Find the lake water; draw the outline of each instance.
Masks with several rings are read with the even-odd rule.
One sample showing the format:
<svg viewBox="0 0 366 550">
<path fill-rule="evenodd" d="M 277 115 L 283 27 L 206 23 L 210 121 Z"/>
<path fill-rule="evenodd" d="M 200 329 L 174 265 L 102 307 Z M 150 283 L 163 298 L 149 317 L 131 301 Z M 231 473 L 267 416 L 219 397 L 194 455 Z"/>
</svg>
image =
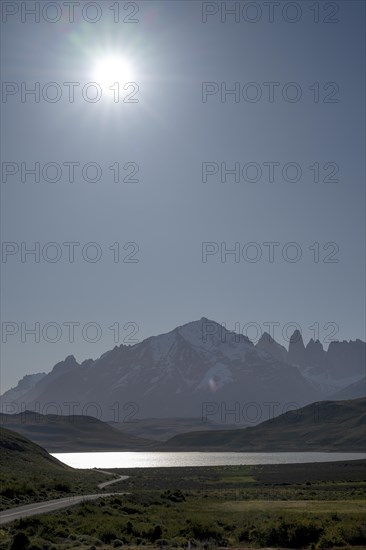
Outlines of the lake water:
<svg viewBox="0 0 366 550">
<path fill-rule="evenodd" d="M 85 469 L 94 468 L 141 468 L 164 467 L 207 466 L 279 464 L 323 462 L 329 462 L 347 460 L 366 459 L 366 453 L 324 452 L 278 452 L 274 453 L 258 452 L 181 452 L 83 452 L 81 453 L 51 453 L 54 457 L 72 467 Z"/>
</svg>

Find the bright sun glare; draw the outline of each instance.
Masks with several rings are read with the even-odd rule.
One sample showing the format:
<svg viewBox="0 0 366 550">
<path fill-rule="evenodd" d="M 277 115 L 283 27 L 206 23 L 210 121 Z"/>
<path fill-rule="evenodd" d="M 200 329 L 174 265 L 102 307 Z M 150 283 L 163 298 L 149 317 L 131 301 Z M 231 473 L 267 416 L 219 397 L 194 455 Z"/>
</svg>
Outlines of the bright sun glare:
<svg viewBox="0 0 366 550">
<path fill-rule="evenodd" d="M 134 73 L 131 65 L 127 60 L 120 56 L 116 55 L 111 55 L 99 59 L 95 65 L 93 73 L 93 79 L 103 88 L 107 88 L 117 82 L 125 84 L 125 83 L 133 81 Z"/>
</svg>

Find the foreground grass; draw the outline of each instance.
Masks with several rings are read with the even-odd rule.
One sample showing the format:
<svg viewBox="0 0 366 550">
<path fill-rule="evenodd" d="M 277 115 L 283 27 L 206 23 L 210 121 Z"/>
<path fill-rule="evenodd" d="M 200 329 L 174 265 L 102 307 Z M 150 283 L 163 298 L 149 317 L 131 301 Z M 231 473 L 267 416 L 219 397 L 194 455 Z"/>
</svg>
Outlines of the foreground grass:
<svg viewBox="0 0 366 550">
<path fill-rule="evenodd" d="M 89 470 L 76 470 L 69 467 L 52 457 L 43 449 L 17 433 L 1 428 L 0 433 L 0 511 L 23 505 L 55 498 L 96 492 L 97 484 L 108 480 L 107 475 Z"/>
<path fill-rule="evenodd" d="M 190 542 L 191 548 L 229 547 L 234 548 L 264 547 L 281 548 L 364 548 L 366 544 L 366 529 L 364 523 L 365 502 L 363 497 L 366 484 L 365 461 L 347 463 L 253 467 L 168 468 L 113 470 L 117 473 L 131 475 L 129 479 L 112 487 L 116 491 L 129 491 L 129 495 L 119 495 L 81 504 L 73 508 L 42 516 L 16 521 L 0 530 L 0 549 L 24 550 L 114 548 L 121 546 L 153 548 L 187 548 Z"/>
<path fill-rule="evenodd" d="M 44 464 L 36 462 L 25 467 L 24 464 L 20 465 L 14 459 L 2 463 L 0 469 L 0 511 L 27 504 L 75 495 L 88 494 L 97 492 L 97 484 L 107 481 L 109 478 L 104 474 L 90 470 L 76 470 L 66 467 L 51 467 L 45 468 Z"/>
<path fill-rule="evenodd" d="M 0 472 L 0 511 L 32 503 L 75 495 L 90 494 L 98 492 L 96 484 L 107 481 L 109 479 L 106 475 L 88 470 L 44 472 L 40 469 L 29 474 L 24 471 L 19 473 L 15 468 L 10 476 Z"/>
</svg>

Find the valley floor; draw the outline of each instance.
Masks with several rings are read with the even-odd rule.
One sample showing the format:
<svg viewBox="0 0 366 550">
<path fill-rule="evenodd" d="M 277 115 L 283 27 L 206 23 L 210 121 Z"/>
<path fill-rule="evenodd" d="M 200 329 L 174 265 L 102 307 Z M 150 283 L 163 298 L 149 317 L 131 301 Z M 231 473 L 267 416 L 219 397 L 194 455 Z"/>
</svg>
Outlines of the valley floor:
<svg viewBox="0 0 366 550">
<path fill-rule="evenodd" d="M 0 549 L 25 550 L 111 549 L 120 547 L 137 548 L 192 548 L 229 548 L 233 549 L 264 548 L 322 549 L 327 548 L 366 548 L 365 508 L 366 460 L 348 462 L 262 466 L 242 466 L 187 468 L 161 468 L 112 470 L 115 474 L 131 476 L 114 484 L 112 490 L 131 494 L 107 496 L 95 501 L 86 502 L 69 509 L 15 521 L 0 529 Z M 111 486 L 105 490 L 111 493 Z"/>
</svg>

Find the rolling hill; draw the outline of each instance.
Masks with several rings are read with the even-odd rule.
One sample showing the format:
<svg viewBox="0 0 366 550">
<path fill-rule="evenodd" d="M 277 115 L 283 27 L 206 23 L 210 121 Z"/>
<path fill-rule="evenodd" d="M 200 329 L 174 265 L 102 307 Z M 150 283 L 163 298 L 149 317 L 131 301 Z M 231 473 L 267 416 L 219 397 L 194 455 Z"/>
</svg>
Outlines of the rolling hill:
<svg viewBox="0 0 366 550">
<path fill-rule="evenodd" d="M 29 411 L 13 415 L 0 414 L 0 425 L 10 429 L 26 437 L 45 448 L 49 452 L 115 451 L 131 450 L 138 450 L 147 448 L 153 443 L 147 440 L 128 435 L 93 417 L 85 416 L 60 416 L 42 415 Z"/>
<path fill-rule="evenodd" d="M 363 378 L 349 385 L 345 388 L 337 392 L 331 396 L 331 400 L 344 400 L 357 399 L 366 396 L 366 377 Z"/>
<path fill-rule="evenodd" d="M 108 422 L 111 426 L 125 433 L 136 437 L 159 441 L 165 441 L 176 435 L 193 431 L 211 431 L 226 429 L 233 429 L 239 427 L 234 424 L 229 424 L 215 423 L 209 420 L 205 420 L 201 418 L 152 418 L 150 419 L 140 419 L 136 422 L 126 422 L 122 423 Z"/>
<path fill-rule="evenodd" d="M 94 470 L 88 470 L 74 469 L 64 464 L 52 456 L 43 448 L 15 431 L 0 426 L 0 510 L 7 510 L 14 507 L 68 496 L 95 493 L 97 488 L 97 484 L 105 481 L 106 475 Z"/>
<path fill-rule="evenodd" d="M 253 427 L 241 429 L 220 431 L 194 432 L 178 435 L 167 441 L 161 450 L 192 451 L 241 451 L 245 452 L 326 451 L 366 451 L 366 397 L 357 400 L 343 401 L 324 401 L 311 404 L 295 411 L 286 413 Z"/>
<path fill-rule="evenodd" d="M 43 448 L 26 438 L 20 434 L 1 426 L 0 431 L 0 470 L 3 475 L 8 470 L 15 475 L 17 469 L 22 470 L 26 469 L 30 474 L 33 469 L 49 471 L 69 471 L 70 468 L 53 457 Z"/>
</svg>

